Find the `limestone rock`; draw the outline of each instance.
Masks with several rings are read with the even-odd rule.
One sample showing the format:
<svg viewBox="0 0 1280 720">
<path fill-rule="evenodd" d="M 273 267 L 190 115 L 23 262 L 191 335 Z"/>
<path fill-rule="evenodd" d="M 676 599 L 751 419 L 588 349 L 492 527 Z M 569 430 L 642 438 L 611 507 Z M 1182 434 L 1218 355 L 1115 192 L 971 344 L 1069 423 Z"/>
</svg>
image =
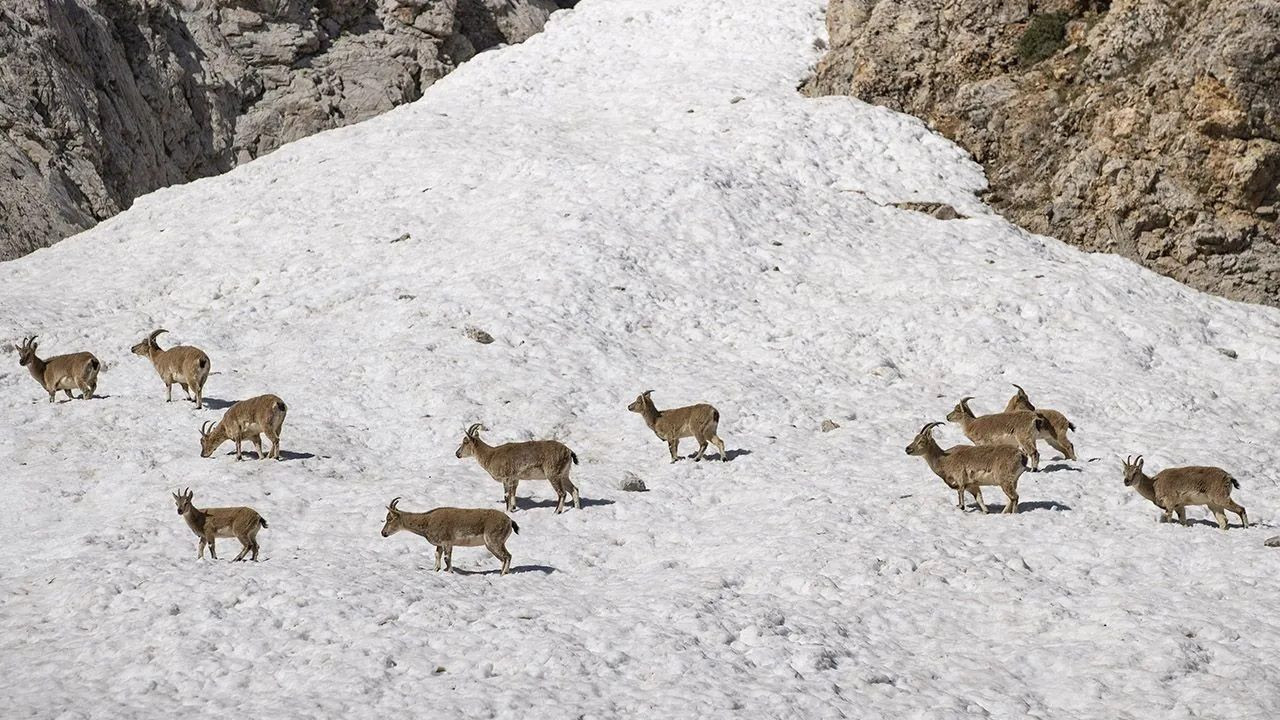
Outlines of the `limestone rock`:
<svg viewBox="0 0 1280 720">
<path fill-rule="evenodd" d="M 574 4 L 565 0 L 117 0 L 5 0 L 0 10 L 0 260 L 19 256 L 86 228 L 128 207 L 135 197 L 165 186 L 215 174 L 311 133 L 356 122 L 419 98 L 425 88 L 482 49 L 520 41 L 540 30 L 551 11 Z"/>
<path fill-rule="evenodd" d="M 1280 202 L 1280 0 L 1246 0 L 1230 3 L 1189 0 L 1062 0 L 1047 2 L 964 0 L 940 4 L 932 0 L 832 0 L 827 15 L 832 47 L 805 88 L 811 95 L 848 94 L 918 116 L 971 152 L 986 168 L 990 185 L 987 202 L 1027 229 L 1061 238 L 1086 249 L 1116 252 L 1196 287 L 1237 299 L 1280 305 L 1280 238 L 1274 209 Z M 1063 12 L 1062 45 L 1045 59 L 1031 63 L 1019 55 L 1019 41 L 1035 16 Z"/>
</svg>

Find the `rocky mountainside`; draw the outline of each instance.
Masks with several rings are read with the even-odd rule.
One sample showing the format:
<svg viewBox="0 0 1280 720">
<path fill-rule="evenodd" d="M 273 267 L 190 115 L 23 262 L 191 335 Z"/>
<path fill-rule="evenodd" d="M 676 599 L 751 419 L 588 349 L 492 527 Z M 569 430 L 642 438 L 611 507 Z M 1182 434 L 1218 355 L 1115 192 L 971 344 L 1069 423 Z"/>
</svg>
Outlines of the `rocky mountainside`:
<svg viewBox="0 0 1280 720">
<path fill-rule="evenodd" d="M 518 42 L 539 31 L 552 11 L 573 4 L 565 0 L 6 0 L 0 7 L 0 259 L 8 259 L 47 245 L 127 208 L 134 198 L 161 187 L 219 173 L 305 135 L 362 120 L 419 97 L 423 89 L 478 52 L 498 44 Z"/>
<path fill-rule="evenodd" d="M 987 201 L 1029 230 L 1058 237 L 1088 249 L 1118 253 L 1196 287 L 1241 300 L 1280 305 L 1280 239 L 1276 224 L 1280 191 L 1280 3 L 1275 0 L 1001 0 L 831 0 L 827 20 L 832 48 L 804 89 L 812 95 L 847 94 L 919 116 L 970 151 L 986 167 L 990 185 Z"/>
</svg>

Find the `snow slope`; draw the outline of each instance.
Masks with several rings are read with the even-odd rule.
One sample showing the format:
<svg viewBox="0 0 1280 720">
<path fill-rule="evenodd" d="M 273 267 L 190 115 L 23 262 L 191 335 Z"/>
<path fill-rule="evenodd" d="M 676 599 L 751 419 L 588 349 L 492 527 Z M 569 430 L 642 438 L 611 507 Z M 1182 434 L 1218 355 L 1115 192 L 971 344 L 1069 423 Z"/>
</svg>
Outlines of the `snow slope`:
<svg viewBox="0 0 1280 720">
<path fill-rule="evenodd" d="M 0 367 L 0 526 L 0 714 L 7 718 L 168 718 L 193 708 L 254 718 L 517 717 L 1273 718 L 1280 714 L 1276 554 L 1261 542 L 1275 531 L 1280 313 L 1198 294 L 1116 257 L 1085 254 L 1010 226 L 976 201 L 981 168 L 914 119 L 845 98 L 803 99 L 793 90 L 820 54 L 823 4 L 817 0 L 587 0 L 523 45 L 483 55 L 429 89 L 423 100 L 362 124 L 305 139 L 226 175 L 155 193 L 93 230 L 0 268 L 0 338 L 39 332 L 44 353 L 91 349 L 110 364 L 94 401 L 50 404 L 11 353 Z M 1052 461 L 1022 479 L 1020 515 L 960 513 L 943 484 L 903 449 L 918 428 L 970 394 L 980 410 L 1002 407 L 1014 382 L 1075 420 L 1081 462 Z M 379 537 L 385 503 L 498 507 L 500 486 L 453 452 L 467 423 L 486 422 L 491 441 L 554 436 L 576 449 L 584 509 L 555 516 L 546 483 L 523 483 L 512 576 L 482 549 L 458 549 L 458 575 L 432 574 L 432 548 L 416 536 Z M 1154 506 L 1122 486 L 1117 455 L 1143 452 L 1151 466 L 1222 463 L 1238 477 L 1255 529 L 1159 526 Z M 282 463 L 199 458 L 197 428 L 232 401 L 270 390 L 289 402 Z M 666 463 L 666 449 L 624 405 L 650 387 L 659 406 L 714 401 L 733 462 Z M 190 485 L 198 505 L 251 504 L 268 519 L 261 564 L 231 564 L 236 542 L 222 541 L 223 561 L 201 561 L 168 493 Z M 158 325 L 211 352 L 213 410 L 166 403 L 154 371 L 127 348 Z M 973 219 L 945 222 L 887 205 L 906 200 L 949 202 Z M 618 492 L 625 471 L 646 479 L 650 493 Z M 463 336 L 470 324 L 498 338 L 483 346 Z M 945 445 L 962 439 L 950 425 L 938 433 Z M 819 434 L 824 417 L 843 427 Z"/>
</svg>

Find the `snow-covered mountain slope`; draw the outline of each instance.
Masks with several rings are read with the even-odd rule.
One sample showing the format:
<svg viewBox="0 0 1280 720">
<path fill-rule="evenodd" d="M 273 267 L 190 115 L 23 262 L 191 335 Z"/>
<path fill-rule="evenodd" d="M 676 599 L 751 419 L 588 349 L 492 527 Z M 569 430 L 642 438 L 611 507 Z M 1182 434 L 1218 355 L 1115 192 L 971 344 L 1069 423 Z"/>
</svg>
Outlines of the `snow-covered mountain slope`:
<svg viewBox="0 0 1280 720">
<path fill-rule="evenodd" d="M 483 55 L 430 89 L 422 101 L 356 126 L 306 139 L 223 176 L 156 193 L 86 234 L 0 267 L 0 338 L 39 333 L 43 353 L 91 349 L 110 364 L 94 401 L 50 404 L 11 353 L 0 367 L 0 527 L 0 702 L 5 717 L 167 718 L 192 709 L 254 717 L 788 717 L 1277 717 L 1279 556 L 1261 544 L 1280 520 L 1276 476 L 1280 313 L 1200 295 L 1115 257 L 1087 255 L 1012 227 L 977 202 L 981 168 L 914 119 L 847 99 L 804 100 L 794 90 L 819 55 L 823 4 L 816 0 L 587 0 L 523 45 Z M 1080 463 L 1046 459 L 1045 471 L 1022 477 L 1020 515 L 963 513 L 922 461 L 903 452 L 916 430 L 970 394 L 981 411 L 1002 408 L 1014 381 L 1076 422 Z M 459 575 L 432 574 L 432 548 L 416 536 L 378 536 L 389 499 L 412 511 L 440 505 L 499 507 L 500 486 L 453 452 L 468 422 L 486 422 L 491 441 L 555 437 L 576 450 L 584 508 L 556 516 L 546 483 L 524 482 L 509 577 L 483 549 L 458 549 Z M 211 353 L 213 405 L 274 391 L 290 404 L 280 464 L 199 458 L 197 429 L 222 411 L 165 403 L 159 378 L 127 348 L 157 326 Z M 1202 521 L 1188 528 L 1156 524 L 1156 508 L 1122 485 L 1117 456 L 1141 452 L 1151 467 L 1219 463 L 1234 472 L 1255 528 L 1222 532 Z M 650 387 L 659 406 L 715 402 L 733 461 L 667 464 L 665 447 L 625 405 Z M 193 488 L 197 506 L 249 504 L 267 517 L 262 562 L 203 561 L 169 494 L 178 486 Z M 890 206 L 901 201 L 950 202 L 972 219 L 945 222 Z M 618 492 L 625 471 L 646 479 L 650 493 Z M 484 346 L 463 335 L 470 325 L 498 338 Z M 938 432 L 944 444 L 963 439 L 952 425 Z M 819 434 L 824 417 L 843 427 Z"/>
</svg>

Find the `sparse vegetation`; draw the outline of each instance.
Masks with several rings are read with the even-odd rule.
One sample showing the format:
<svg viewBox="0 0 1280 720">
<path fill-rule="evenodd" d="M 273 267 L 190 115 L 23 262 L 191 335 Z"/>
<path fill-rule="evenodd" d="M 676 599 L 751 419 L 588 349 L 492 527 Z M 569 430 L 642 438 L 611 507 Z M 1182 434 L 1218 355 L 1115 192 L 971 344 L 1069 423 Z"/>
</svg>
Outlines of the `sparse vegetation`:
<svg viewBox="0 0 1280 720">
<path fill-rule="evenodd" d="M 1066 24 L 1071 18 L 1067 13 L 1057 13 L 1037 14 L 1031 18 L 1018 42 L 1018 55 L 1020 63 L 1024 66 L 1031 66 L 1051 56 L 1065 46 Z"/>
</svg>

